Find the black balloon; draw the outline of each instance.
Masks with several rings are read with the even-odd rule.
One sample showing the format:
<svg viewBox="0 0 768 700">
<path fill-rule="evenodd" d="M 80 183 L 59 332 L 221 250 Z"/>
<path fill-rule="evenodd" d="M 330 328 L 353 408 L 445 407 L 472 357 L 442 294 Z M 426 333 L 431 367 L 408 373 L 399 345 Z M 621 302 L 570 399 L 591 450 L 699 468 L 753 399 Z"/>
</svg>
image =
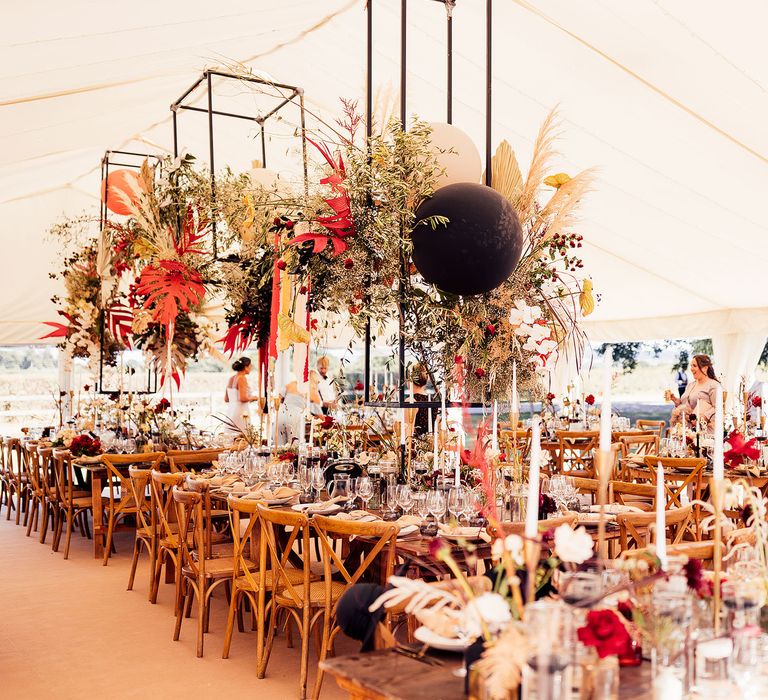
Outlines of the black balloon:
<svg viewBox="0 0 768 700">
<path fill-rule="evenodd" d="M 465 296 L 486 293 L 497 287 L 512 274 L 521 257 L 523 242 L 522 229 L 516 213 L 508 200 L 491 188 L 484 185 L 469 183 L 456 183 L 437 190 L 432 197 L 422 203 L 415 213 L 417 223 L 412 231 L 413 262 L 425 280 L 446 292 Z M 438 224 L 435 229 L 423 220 L 433 216 L 444 216 L 450 221 L 446 226 Z"/>
</svg>

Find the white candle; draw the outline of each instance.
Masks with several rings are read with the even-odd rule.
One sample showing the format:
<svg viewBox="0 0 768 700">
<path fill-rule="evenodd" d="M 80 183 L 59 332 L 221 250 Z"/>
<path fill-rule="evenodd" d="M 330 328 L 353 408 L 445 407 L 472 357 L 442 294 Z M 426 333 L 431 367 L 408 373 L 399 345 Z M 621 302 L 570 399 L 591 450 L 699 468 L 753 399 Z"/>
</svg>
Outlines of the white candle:
<svg viewBox="0 0 768 700">
<path fill-rule="evenodd" d="M 435 424 L 430 424 L 434 428 L 433 439 L 433 471 L 437 470 L 438 466 L 438 429 L 440 417 L 436 417 L 434 423 Z"/>
<path fill-rule="evenodd" d="M 492 426 L 492 449 L 498 452 L 498 403 L 496 399 L 493 403 Z"/>
<path fill-rule="evenodd" d="M 310 451 L 313 447 L 314 441 L 314 417 L 310 415 L 310 426 L 309 441 L 309 445 Z"/>
<path fill-rule="evenodd" d="M 611 440 L 611 362 L 610 347 L 607 347 L 605 353 L 603 398 L 602 402 L 601 411 L 599 446 L 600 451 L 604 453 L 610 452 Z"/>
<path fill-rule="evenodd" d="M 433 424 L 433 416 L 432 407 L 428 408 L 428 426 L 431 428 Z"/>
<path fill-rule="evenodd" d="M 713 476 L 716 481 L 721 481 L 724 477 L 723 430 L 724 432 L 723 395 L 722 385 L 718 382 L 716 386 L 715 409 L 714 436 L 713 465 Z"/>
<path fill-rule="evenodd" d="M 530 462 L 528 480 L 528 498 L 526 511 L 525 534 L 526 537 L 532 539 L 536 537 L 538 532 L 538 515 L 540 470 L 541 448 L 540 442 L 541 436 L 541 428 L 538 416 L 534 416 L 532 420 L 532 438 L 530 456 Z"/>
<path fill-rule="evenodd" d="M 666 570 L 667 566 L 666 543 L 666 534 L 665 511 L 666 504 L 664 482 L 664 472 L 662 464 L 658 461 L 657 465 L 656 482 L 656 554 L 660 561 L 661 569 Z"/>
<path fill-rule="evenodd" d="M 447 425 L 446 416 L 446 404 L 445 389 L 444 387 L 441 399 L 441 416 L 443 421 L 442 426 Z"/>
<path fill-rule="evenodd" d="M 696 416 L 696 432 L 698 433 L 701 428 L 701 399 L 697 399 L 695 412 Z M 683 415 L 684 418 L 683 425 L 685 425 L 685 412 Z"/>
<path fill-rule="evenodd" d="M 515 430 L 517 427 L 517 418 L 519 415 L 517 381 L 517 376 L 516 361 L 513 361 L 512 397 L 511 415 L 510 417 L 513 424 L 511 429 Z"/>
<path fill-rule="evenodd" d="M 406 409 L 402 408 L 404 409 L 400 409 L 400 416 L 401 420 L 400 431 L 400 444 L 405 446 L 406 442 Z"/>
<path fill-rule="evenodd" d="M 455 485 L 456 487 L 460 486 L 460 468 L 461 460 L 459 454 L 456 455 L 455 470 Z"/>
</svg>

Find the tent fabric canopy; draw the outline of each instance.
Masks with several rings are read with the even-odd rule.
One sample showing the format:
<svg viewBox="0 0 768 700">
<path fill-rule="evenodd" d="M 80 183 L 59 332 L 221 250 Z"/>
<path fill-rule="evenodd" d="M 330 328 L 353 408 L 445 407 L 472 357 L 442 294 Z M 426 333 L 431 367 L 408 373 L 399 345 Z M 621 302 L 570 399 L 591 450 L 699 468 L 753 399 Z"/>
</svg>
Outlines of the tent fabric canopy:
<svg viewBox="0 0 768 700">
<path fill-rule="evenodd" d="M 685 0 L 641 0 L 631 3 L 508 0 L 494 3 L 493 147 L 508 139 L 525 171 L 539 124 L 552 106 L 559 105 L 563 133 L 557 169 L 570 173 L 595 165 L 599 178 L 582 211 L 585 268 L 591 276 L 600 302 L 584 327 L 594 341 L 768 334 L 764 197 L 768 180 L 768 68 L 763 49 L 768 4 L 755 0 L 724 6 Z M 3 255 L 0 267 L 5 292 L 0 300 L 0 344 L 35 342 L 46 330 L 39 322 L 56 318 L 48 298 L 59 290 L 47 273 L 59 266 L 60 250 L 44 233 L 62 214 L 75 215 L 98 204 L 99 160 L 108 147 L 159 153 L 172 148 L 169 105 L 208 67 L 244 63 L 263 76 L 305 88 L 308 110 L 331 121 L 339 111 L 338 97 L 363 98 L 365 82 L 365 4 L 363 0 L 222 0 L 216 3 L 138 0 L 120 13 L 81 0 L 64 3 L 12 3 L 4 12 L 0 90 L 0 214 Z M 439 1 L 411 0 L 408 4 L 407 112 L 429 121 L 445 120 L 445 9 Z M 484 142 L 485 1 L 459 0 L 454 11 L 454 121 L 481 146 Z M 399 83 L 399 1 L 374 0 L 374 80 L 378 104 L 395 106 Z M 216 163 L 244 171 L 261 152 L 256 124 L 216 118 Z M 205 115 L 186 113 L 180 116 L 180 144 L 205 162 L 208 158 Z M 270 169 L 296 171 L 295 144 L 280 130 L 269 134 Z M 244 86 L 216 85 L 216 99 L 243 108 L 262 108 Z"/>
</svg>

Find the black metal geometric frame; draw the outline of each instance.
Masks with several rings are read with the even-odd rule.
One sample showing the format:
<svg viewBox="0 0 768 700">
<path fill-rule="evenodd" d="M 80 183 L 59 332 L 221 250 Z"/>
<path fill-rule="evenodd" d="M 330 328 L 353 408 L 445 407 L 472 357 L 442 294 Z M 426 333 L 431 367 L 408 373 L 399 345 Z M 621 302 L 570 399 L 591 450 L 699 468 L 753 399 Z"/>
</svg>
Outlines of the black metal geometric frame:
<svg viewBox="0 0 768 700">
<path fill-rule="evenodd" d="M 210 174 L 213 200 L 216 196 L 215 179 L 215 141 L 214 120 L 215 116 L 251 121 L 259 125 L 262 156 L 262 167 L 267 168 L 266 122 L 281 110 L 290 105 L 297 105 L 294 100 L 298 99 L 302 148 L 303 170 L 305 189 L 308 185 L 308 174 L 306 140 L 306 126 L 304 96 L 304 89 L 296 86 L 273 82 L 253 76 L 236 74 L 215 70 L 206 70 L 179 98 L 170 105 L 172 116 L 174 158 L 179 155 L 179 130 L 178 115 L 179 111 L 192 111 L 206 114 L 207 118 Z M 271 87 L 286 91 L 277 105 L 265 114 L 250 115 L 224 111 L 214 109 L 214 79 L 219 80 L 232 80 Z M 204 84 L 207 94 L 206 108 L 184 103 Z M 215 259 L 218 253 L 217 246 L 216 221 L 212 222 L 213 243 L 213 254 Z"/>
<path fill-rule="evenodd" d="M 364 406 L 395 408 L 413 408 L 414 404 L 406 401 L 405 358 L 406 349 L 403 333 L 398 332 L 398 371 L 399 383 L 396 401 L 381 401 L 371 400 L 370 391 L 371 359 L 371 328 L 369 319 L 365 334 L 364 381 Z M 492 28 L 493 0 L 486 0 L 486 67 L 485 132 L 485 185 L 491 186 L 492 170 Z M 367 43 L 366 66 L 366 133 L 369 141 L 372 135 L 373 95 L 373 10 L 374 0 L 368 0 L 366 18 Z M 457 0 L 431 0 L 446 5 L 446 66 L 446 107 L 447 123 L 452 124 L 453 78 L 453 11 Z M 400 0 L 400 121 L 404 129 L 406 122 L 407 42 L 407 0 Z M 441 401 L 418 402 L 419 407 L 437 408 L 442 406 Z M 404 303 L 399 304 L 398 327 L 402 328 L 405 310 Z M 448 401 L 446 396 L 446 405 L 478 407 L 484 407 L 483 403 L 460 404 Z M 401 277 L 407 275 L 407 262 L 401 254 Z"/>
<path fill-rule="evenodd" d="M 101 177 L 105 185 L 104 195 L 100 203 L 100 231 L 103 231 L 108 222 L 109 212 L 108 204 L 109 196 L 109 185 L 108 178 L 111 167 L 129 168 L 139 170 L 145 159 L 152 159 L 161 160 L 161 155 L 119 150 L 106 150 L 101 162 Z M 104 358 L 103 351 L 105 320 L 105 309 L 100 311 L 100 343 L 98 393 L 105 394 L 116 393 L 113 389 L 103 387 L 103 376 Z M 157 369 L 147 369 L 146 389 L 131 392 L 137 394 L 151 394 L 156 393 L 158 386 Z M 131 161 L 138 159 L 138 163 Z"/>
</svg>

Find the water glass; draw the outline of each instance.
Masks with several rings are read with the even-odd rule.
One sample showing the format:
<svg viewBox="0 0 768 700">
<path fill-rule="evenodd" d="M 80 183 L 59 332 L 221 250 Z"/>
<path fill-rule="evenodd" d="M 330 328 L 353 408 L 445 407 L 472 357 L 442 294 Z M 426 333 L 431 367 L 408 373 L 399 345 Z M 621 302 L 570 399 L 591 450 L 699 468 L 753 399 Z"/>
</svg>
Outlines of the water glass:
<svg viewBox="0 0 768 700">
<path fill-rule="evenodd" d="M 465 507 L 464 490 L 460 487 L 451 487 L 448 492 L 447 505 L 448 510 L 453 517 L 460 521 L 463 512 Z"/>
<path fill-rule="evenodd" d="M 398 485 L 396 493 L 396 497 L 397 503 L 402 510 L 404 515 L 408 513 L 413 505 L 414 495 L 409 485 Z"/>
<path fill-rule="evenodd" d="M 362 500 L 364 509 L 367 510 L 369 501 L 373 497 L 374 493 L 373 480 L 369 477 L 360 477 L 356 480 L 356 484 L 355 486 L 357 495 Z"/>
<path fill-rule="evenodd" d="M 319 501 L 322 490 L 326 487 L 325 476 L 323 469 L 319 467 L 313 467 L 311 471 L 311 481 L 312 487 L 317 491 L 317 500 Z"/>
<path fill-rule="evenodd" d="M 438 523 L 444 515 L 446 508 L 446 503 L 444 494 L 440 491 L 435 490 L 429 492 L 427 499 L 428 507 L 427 505 L 429 511 Z"/>
</svg>

